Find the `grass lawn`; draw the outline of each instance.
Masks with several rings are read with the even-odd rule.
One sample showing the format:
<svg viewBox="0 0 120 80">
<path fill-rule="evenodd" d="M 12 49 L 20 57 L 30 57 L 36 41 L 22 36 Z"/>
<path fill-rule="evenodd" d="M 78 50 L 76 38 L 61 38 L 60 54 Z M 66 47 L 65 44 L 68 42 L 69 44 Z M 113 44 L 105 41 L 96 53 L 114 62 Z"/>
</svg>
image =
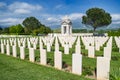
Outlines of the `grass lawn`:
<svg viewBox="0 0 120 80">
<path fill-rule="evenodd" d="M 69 73 L 65 69 L 64 71 L 56 70 L 54 67 L 54 47 L 56 46 L 52 46 L 52 50 L 51 52 L 47 52 L 47 60 L 51 67 L 48 67 L 36 64 L 40 62 L 40 52 L 38 47 L 36 51 L 35 49 L 35 63 L 33 63 L 29 62 L 29 49 L 27 48 L 25 48 L 25 59 L 24 61 L 19 59 L 20 57 L 20 50 L 18 46 L 17 48 L 17 58 L 13 58 L 12 55 L 12 47 L 11 50 L 11 56 L 7 56 L 4 54 L 0 54 L 0 79 L 5 80 L 89 80 L 91 79 L 86 79 L 85 76 L 88 75 L 90 76 L 94 74 L 91 73 L 95 72 L 96 66 L 96 57 L 101 56 L 103 56 L 103 47 L 101 47 L 101 50 L 95 52 L 95 58 L 91 58 L 87 57 L 88 55 L 88 50 L 85 50 L 85 48 L 82 42 L 81 41 L 82 55 L 83 55 L 82 58 L 82 76 L 80 76 Z M 112 55 L 111 53 L 110 70 L 110 80 L 120 80 L 120 53 L 117 51 L 119 50 L 116 46 L 114 39 L 113 38 Z M 72 65 L 72 53 L 76 52 L 75 51 L 75 41 L 72 48 L 70 48 L 70 55 L 62 54 L 62 61 L 66 64 L 71 67 Z M 60 47 L 60 50 L 63 54 L 64 52 L 64 48 L 62 47 Z M 118 77 L 116 79 L 113 77 L 112 76 Z M 46 46 L 43 47 L 46 49 Z M 106 46 L 106 44 L 103 45 Z M 38 44 L 37 46 L 39 46 Z"/>
<path fill-rule="evenodd" d="M 86 78 L 85 78 L 81 76 L 75 75 L 70 73 L 57 70 L 53 68 L 44 66 L 37 64 L 29 62 L 30 61 L 24 60 L 24 61 L 17 58 L 13 58 L 12 56 L 7 56 L 4 54 L 0 54 L 0 79 L 3 80 L 91 80 Z"/>
</svg>

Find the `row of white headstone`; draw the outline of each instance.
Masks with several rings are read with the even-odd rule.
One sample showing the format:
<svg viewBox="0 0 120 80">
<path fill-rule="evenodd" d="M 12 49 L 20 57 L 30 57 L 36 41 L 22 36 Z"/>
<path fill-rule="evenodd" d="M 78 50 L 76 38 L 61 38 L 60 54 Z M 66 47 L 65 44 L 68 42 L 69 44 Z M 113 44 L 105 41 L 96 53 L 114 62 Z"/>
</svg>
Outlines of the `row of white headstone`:
<svg viewBox="0 0 120 80">
<path fill-rule="evenodd" d="M 10 46 L 9 41 L 6 42 L 8 43 L 4 45 L 1 40 L 1 53 L 4 54 L 5 52 L 4 50 L 6 49 L 6 54 L 9 55 L 10 55 L 10 51 L 11 51 L 10 47 L 12 47 L 12 53 L 13 57 L 17 57 L 17 48 L 20 48 L 20 57 L 21 59 L 25 59 L 25 47 L 21 46 L 19 47 L 18 45 L 18 47 L 15 45 Z M 76 74 L 81 75 L 82 71 L 82 55 L 80 54 L 73 54 L 72 63 L 72 73 Z M 54 54 L 54 64 L 55 68 L 62 69 L 62 52 L 59 51 L 59 44 L 57 39 L 56 37 L 55 44 L 56 47 L 54 48 L 56 48 Z M 45 49 L 43 49 L 43 43 L 41 39 L 40 40 L 40 63 L 44 65 L 47 65 L 47 53 Z M 30 49 L 29 47 L 29 61 L 34 62 L 35 62 L 35 49 L 31 47 Z"/>
<path fill-rule="evenodd" d="M 47 38 L 43 38 L 37 39 L 39 38 L 25 38 L 21 40 L 21 39 L 15 40 L 17 39 L 13 40 L 14 44 L 13 46 L 12 44 L 12 52 L 14 57 L 17 57 L 17 50 L 16 52 L 17 45 L 16 41 L 18 41 L 18 46 L 20 49 L 20 57 L 21 59 L 25 59 L 25 48 L 26 42 L 23 42 L 27 39 L 27 43 L 30 45 L 31 42 L 36 43 L 35 46 L 38 42 L 40 46 L 40 63 L 44 65 L 47 65 L 47 52 L 51 51 L 51 47 L 54 41 L 55 38 L 55 43 L 54 60 L 54 64 L 55 68 L 62 69 L 62 53 L 63 52 L 59 51 L 59 42 L 63 45 L 64 49 L 64 53 L 67 54 L 69 54 L 69 49 L 73 44 L 77 38 L 77 40 L 75 48 L 75 52 L 72 56 L 72 73 L 80 75 L 82 74 L 82 59 L 81 50 L 80 41 L 80 37 L 76 38 L 77 37 L 73 37 L 68 38 L 71 39 L 72 43 L 72 45 L 68 40 L 68 42 L 63 40 L 63 37 L 51 37 L 53 38 L 47 37 L 49 38 L 45 37 Z M 112 38 L 111 36 L 107 43 L 107 45 L 104 49 L 104 57 L 97 57 L 97 78 L 98 80 L 100 79 L 102 80 L 109 79 L 109 70 L 110 66 L 111 52 L 112 42 Z M 1 41 L 1 53 L 4 53 L 4 46 L 6 46 L 6 54 L 9 55 L 10 55 L 10 45 L 8 39 L 6 44 Z M 34 47 L 29 46 L 28 49 L 29 47 L 29 59 L 31 62 L 35 62 L 35 51 L 34 53 L 35 47 L 33 46 Z M 90 57 L 94 57 L 95 52 L 94 54 L 95 48 L 93 46 L 89 46 L 88 49 L 88 56 Z M 47 50 L 43 49 L 43 45 L 44 43 L 47 47 Z M 25 44 L 25 45 L 19 45 L 20 43 Z M 82 38 L 83 41 L 87 39 Z M 105 40 L 107 39 L 103 40 L 104 42 L 108 40 Z M 90 39 L 88 38 L 88 40 L 92 40 Z M 103 44 L 102 42 L 99 44 Z M 85 42 L 84 44 L 86 44 Z M 30 40 L 31 39 L 33 40 Z M 110 52 L 107 52 L 108 51 Z"/>
</svg>

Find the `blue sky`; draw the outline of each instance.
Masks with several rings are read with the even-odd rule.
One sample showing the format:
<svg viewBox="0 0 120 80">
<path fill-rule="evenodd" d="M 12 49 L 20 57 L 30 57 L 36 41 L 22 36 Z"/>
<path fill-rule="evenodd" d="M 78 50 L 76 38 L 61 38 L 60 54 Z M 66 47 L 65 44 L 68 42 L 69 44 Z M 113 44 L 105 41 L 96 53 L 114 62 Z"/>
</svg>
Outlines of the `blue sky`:
<svg viewBox="0 0 120 80">
<path fill-rule="evenodd" d="M 96 7 L 103 8 L 105 11 L 110 13 L 112 17 L 112 21 L 113 21 L 111 25 L 106 28 L 118 27 L 116 28 L 120 27 L 120 0 L 0 0 L 0 26 L 8 26 L 17 24 L 22 23 L 22 22 L 25 18 L 31 16 L 35 16 L 38 20 L 39 18 L 40 22 L 46 25 L 51 27 L 52 28 L 59 28 L 60 26 L 61 21 L 63 17 L 67 15 L 72 21 L 73 23 L 73 27 L 76 28 L 85 28 L 85 26 L 81 24 L 81 18 L 89 8 Z"/>
</svg>

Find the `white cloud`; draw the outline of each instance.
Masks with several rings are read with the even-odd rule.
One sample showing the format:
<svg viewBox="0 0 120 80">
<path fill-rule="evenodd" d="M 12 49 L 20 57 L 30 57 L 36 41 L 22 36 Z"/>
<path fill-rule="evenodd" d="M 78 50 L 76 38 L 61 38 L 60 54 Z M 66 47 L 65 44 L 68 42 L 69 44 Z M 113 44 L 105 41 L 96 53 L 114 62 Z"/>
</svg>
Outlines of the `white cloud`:
<svg viewBox="0 0 120 80">
<path fill-rule="evenodd" d="M 74 20 L 81 19 L 84 14 L 80 13 L 71 13 L 73 14 L 63 15 L 49 15 L 45 16 L 48 18 L 46 20 L 50 21 L 54 21 L 57 22 L 61 20 L 66 16 L 68 16 L 68 18 L 71 18 L 69 19 Z"/>
<path fill-rule="evenodd" d="M 113 24 L 120 24 L 120 21 L 115 21 L 113 22 L 111 23 Z"/>
<path fill-rule="evenodd" d="M 14 18 L 5 18 L 7 19 L 2 19 L 1 18 L 0 23 L 6 25 L 10 25 L 21 24 L 24 19 Z"/>
<path fill-rule="evenodd" d="M 26 14 L 31 12 L 29 10 L 21 9 L 17 9 L 13 12 L 21 14 Z"/>
<path fill-rule="evenodd" d="M 112 20 L 120 20 L 120 14 L 112 14 L 111 17 L 112 15 Z"/>
<path fill-rule="evenodd" d="M 60 19 L 58 18 L 53 17 L 49 17 L 48 16 L 47 21 L 56 22 L 60 21 Z"/>
<path fill-rule="evenodd" d="M 84 14 L 82 13 L 73 13 L 69 15 L 68 15 L 71 20 L 81 19 Z"/>
<path fill-rule="evenodd" d="M 63 6 L 64 5 L 60 4 L 56 6 L 55 5 L 55 9 L 59 9 L 63 7 Z"/>
<path fill-rule="evenodd" d="M 23 2 L 14 2 L 14 3 L 8 6 L 9 10 L 14 12 L 15 13 L 21 14 L 24 13 L 24 14 L 27 13 L 25 14 L 30 13 L 34 10 L 35 11 L 37 11 L 42 9 L 42 6 L 38 5 L 34 5 Z"/>
<path fill-rule="evenodd" d="M 2 2 L 0 2 L 0 8 L 6 6 L 6 3 Z"/>
</svg>

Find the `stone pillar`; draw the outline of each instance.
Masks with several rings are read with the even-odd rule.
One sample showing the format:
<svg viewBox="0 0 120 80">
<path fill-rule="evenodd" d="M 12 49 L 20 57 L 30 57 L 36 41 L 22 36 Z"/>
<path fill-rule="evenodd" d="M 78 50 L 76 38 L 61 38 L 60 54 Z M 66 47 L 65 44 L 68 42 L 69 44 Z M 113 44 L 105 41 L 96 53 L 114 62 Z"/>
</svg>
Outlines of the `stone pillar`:
<svg viewBox="0 0 120 80">
<path fill-rule="evenodd" d="M 65 44 L 64 49 L 64 54 L 69 54 L 69 45 L 67 44 Z"/>
<path fill-rule="evenodd" d="M 4 44 L 2 42 L 1 47 L 1 53 L 4 54 Z"/>
<path fill-rule="evenodd" d="M 20 57 L 21 59 L 25 59 L 25 52 L 24 49 L 25 51 L 24 47 L 20 47 Z"/>
<path fill-rule="evenodd" d="M 46 50 L 44 48 L 42 51 L 41 49 L 40 58 L 40 63 L 44 65 L 48 64 L 47 63 L 47 57 Z"/>
<path fill-rule="evenodd" d="M 60 69 L 62 69 L 62 52 L 58 51 L 59 52 L 55 52 L 54 55 L 54 64 L 55 68 Z"/>
<path fill-rule="evenodd" d="M 89 46 L 88 49 L 88 57 L 93 58 L 94 58 L 95 54 L 95 51 L 94 46 Z"/>
<path fill-rule="evenodd" d="M 10 55 L 10 45 L 8 43 L 6 46 L 6 51 L 7 53 L 5 54 Z"/>
<path fill-rule="evenodd" d="M 17 57 L 17 55 L 16 46 L 12 46 L 13 57 Z"/>
<path fill-rule="evenodd" d="M 110 66 L 110 60 L 108 58 L 102 57 L 97 57 L 97 80 L 109 80 L 109 76 Z"/>
<path fill-rule="evenodd" d="M 29 48 L 29 60 L 32 62 L 36 61 L 35 60 L 34 48 Z"/>
<path fill-rule="evenodd" d="M 65 33 L 64 32 L 63 26 L 61 26 L 61 34 Z"/>
<path fill-rule="evenodd" d="M 72 73 L 80 75 L 82 74 L 82 55 L 80 54 L 74 53 L 76 54 L 72 54 Z"/>
<path fill-rule="evenodd" d="M 69 34 L 69 27 L 70 26 L 66 25 L 66 34 Z"/>
</svg>

